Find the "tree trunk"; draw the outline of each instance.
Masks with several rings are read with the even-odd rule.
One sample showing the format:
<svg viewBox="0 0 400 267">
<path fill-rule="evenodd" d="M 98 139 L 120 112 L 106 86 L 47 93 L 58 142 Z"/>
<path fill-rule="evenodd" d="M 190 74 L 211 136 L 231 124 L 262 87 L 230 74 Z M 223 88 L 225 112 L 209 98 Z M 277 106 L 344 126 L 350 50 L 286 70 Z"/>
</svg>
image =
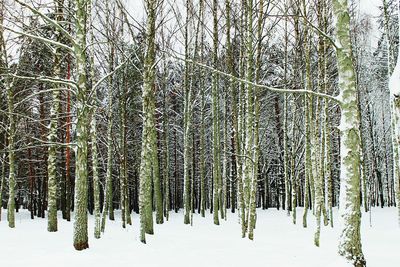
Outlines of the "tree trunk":
<svg viewBox="0 0 400 267">
<path fill-rule="evenodd" d="M 219 125 L 218 121 L 219 115 L 218 85 L 218 74 L 214 73 L 212 75 L 212 98 L 213 134 L 213 199 L 213 214 L 214 224 L 219 225 L 219 218 L 218 211 L 219 213 L 220 185 L 219 181 L 220 175 L 219 168 L 220 170 L 219 145 Z M 217 0 L 213 0 L 212 10 L 213 14 L 213 64 L 214 68 L 217 68 L 218 58 L 218 18 L 217 16 L 218 4 Z"/>
<path fill-rule="evenodd" d="M 140 171 L 140 192 L 139 196 L 140 208 L 140 241 L 146 244 L 145 233 L 153 234 L 152 198 L 152 188 L 151 186 L 153 170 L 152 165 L 156 151 L 152 151 L 156 148 L 155 138 L 152 138 L 152 132 L 155 132 L 155 124 L 154 120 L 155 108 L 154 84 L 155 78 L 155 36 L 156 28 L 155 28 L 157 9 L 157 1 L 153 0 L 146 0 L 145 3 L 148 14 L 146 26 L 146 47 L 144 67 L 144 82 L 142 95 L 143 101 L 143 122 L 142 145 Z M 157 162 L 153 164 L 159 164 Z"/>
<path fill-rule="evenodd" d="M 361 246 L 360 229 L 361 220 L 360 201 L 360 152 L 359 113 L 357 103 L 357 94 L 355 70 L 354 71 L 349 25 L 350 27 L 350 20 L 347 0 L 333 0 L 333 14 L 336 20 L 336 37 L 339 45 L 336 51 L 337 57 L 341 106 L 341 120 L 339 128 L 341 132 L 341 141 L 340 148 L 341 160 L 340 177 L 341 181 L 340 192 L 340 212 L 342 220 L 342 232 L 339 247 L 339 253 L 351 262 L 356 267 L 362 267 L 366 265 Z"/>
<path fill-rule="evenodd" d="M 75 0 L 76 8 L 76 20 L 75 24 L 77 33 L 76 34 L 76 44 L 74 48 L 78 78 L 77 83 L 77 121 L 76 125 L 77 137 L 76 176 L 75 191 L 75 203 L 74 226 L 74 231 L 73 242 L 76 250 L 82 250 L 89 247 L 88 240 L 88 224 L 87 205 L 88 201 L 87 197 L 88 189 L 88 172 L 87 167 L 88 145 L 88 123 L 90 112 L 88 105 L 87 79 L 86 72 L 87 61 L 85 49 L 86 49 L 86 22 L 87 12 L 91 12 L 91 10 L 87 10 L 88 0 Z"/>
</svg>

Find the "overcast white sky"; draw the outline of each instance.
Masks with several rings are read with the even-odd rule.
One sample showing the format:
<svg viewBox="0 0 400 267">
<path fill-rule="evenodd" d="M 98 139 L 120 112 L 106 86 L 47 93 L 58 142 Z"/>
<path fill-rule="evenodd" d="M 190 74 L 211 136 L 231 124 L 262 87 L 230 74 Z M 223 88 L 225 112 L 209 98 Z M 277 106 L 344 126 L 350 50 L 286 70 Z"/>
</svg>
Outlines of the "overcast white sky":
<svg viewBox="0 0 400 267">
<path fill-rule="evenodd" d="M 373 21 L 374 27 L 371 34 L 371 44 L 374 48 L 376 45 L 379 37 L 379 33 L 377 29 L 377 22 L 376 22 L 380 12 L 378 7 L 381 5 L 383 0 L 354 0 L 358 1 L 358 5 L 361 13 L 365 13 L 371 15 Z M 144 4 L 144 0 L 123 0 L 127 3 L 127 8 L 132 17 L 137 21 L 142 22 L 145 16 Z M 186 0 L 164 0 L 164 6 L 168 8 L 171 4 L 176 7 L 177 3 L 180 7 Z M 52 1 L 50 0 L 37 0 L 35 1 L 45 2 Z M 176 38 L 181 38 L 181 36 L 174 36 Z M 180 33 L 176 31 L 175 35 L 177 34 L 180 35 Z M 9 0 L 7 1 L 13 2 L 13 0 Z M 224 2 L 221 0 L 222 4 Z M 194 0 L 195 2 L 198 0 Z M 234 0 L 232 1 L 238 1 Z"/>
<path fill-rule="evenodd" d="M 361 13 L 365 13 L 371 15 L 373 20 L 373 27 L 371 35 L 371 45 L 376 48 L 379 37 L 378 25 L 377 20 L 380 14 L 379 6 L 382 6 L 383 1 L 381 0 L 359 0 L 359 5 L 360 11 Z"/>
<path fill-rule="evenodd" d="M 378 7 L 381 5 L 383 0 L 356 0 L 359 8 L 360 14 L 364 13 L 372 16 L 373 26 L 371 33 L 371 46 L 376 48 L 380 34 L 377 27 L 377 20 L 380 12 Z M 127 8 L 132 16 L 138 21 L 143 21 L 145 15 L 144 6 L 144 0 L 126 0 Z M 176 6 L 177 2 L 181 4 L 186 0 L 164 0 L 164 6 L 169 6 L 171 3 Z M 181 38 L 176 36 L 174 37 Z M 232 0 L 235 1 L 237 0 Z M 184 14 L 184 9 L 183 12 Z"/>
<path fill-rule="evenodd" d="M 360 9 L 363 12 L 376 16 L 379 14 L 379 10 L 377 6 L 382 5 L 382 0 L 358 0 Z M 137 17 L 142 17 L 144 8 L 143 0 L 126 0 L 127 6 L 128 6 L 131 13 L 133 15 Z"/>
<path fill-rule="evenodd" d="M 378 6 L 381 5 L 382 5 L 382 0 L 359 0 L 359 2 L 360 10 L 364 12 L 375 16 L 379 15 L 379 11 Z M 131 0 L 134 1 L 138 1 L 136 0 Z"/>
</svg>

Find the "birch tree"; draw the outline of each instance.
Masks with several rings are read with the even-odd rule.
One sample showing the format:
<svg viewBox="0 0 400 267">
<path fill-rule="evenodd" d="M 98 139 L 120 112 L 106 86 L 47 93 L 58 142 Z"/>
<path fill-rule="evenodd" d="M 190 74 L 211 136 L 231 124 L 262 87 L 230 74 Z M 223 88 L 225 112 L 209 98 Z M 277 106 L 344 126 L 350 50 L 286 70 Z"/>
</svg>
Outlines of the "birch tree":
<svg viewBox="0 0 400 267">
<path fill-rule="evenodd" d="M 220 168 L 219 137 L 219 106 L 218 81 L 219 81 L 217 73 L 213 73 L 212 78 L 212 111 L 213 119 L 212 123 L 213 131 L 213 192 L 213 214 L 214 224 L 219 225 L 219 217 L 218 212 L 220 208 Z M 218 59 L 218 0 L 213 0 L 212 8 L 213 20 L 213 66 L 217 69 Z"/>
<path fill-rule="evenodd" d="M 141 242 L 146 243 L 145 234 L 153 234 L 152 198 L 152 189 L 151 185 L 153 168 L 152 169 L 153 150 L 157 145 L 153 143 L 157 140 L 152 138 L 151 134 L 155 127 L 154 117 L 155 109 L 154 85 L 155 79 L 155 42 L 157 10 L 158 4 L 156 0 L 146 0 L 145 3 L 147 12 L 146 33 L 146 47 L 144 67 L 144 71 L 143 75 L 144 79 L 142 95 L 143 101 L 143 121 L 142 144 L 140 170 L 139 179 L 140 177 L 140 193 L 139 197 L 140 207 L 140 238 Z"/>
<path fill-rule="evenodd" d="M 395 180 L 395 184 L 396 202 L 398 213 L 398 222 L 400 227 L 400 167 L 399 169 L 400 161 L 399 155 L 400 135 L 400 81 L 400 58 L 398 55 L 396 64 L 393 72 L 390 77 L 389 84 L 390 97 L 392 112 L 392 132 L 393 152 L 394 164 L 393 176 Z M 400 12 L 400 5 L 398 7 Z M 399 12 L 399 18 L 400 19 L 400 14 Z M 399 25 L 400 25 L 400 21 L 399 19 Z M 399 28 L 400 33 L 400 26 Z M 399 49 L 400 52 L 400 46 Z"/>
<path fill-rule="evenodd" d="M 113 111 L 113 98 L 114 80 L 114 76 L 110 75 L 107 80 L 108 84 L 107 101 L 108 105 L 107 108 L 107 117 L 108 121 L 107 128 L 107 171 L 106 175 L 105 196 L 105 201 L 103 214 L 102 221 L 102 233 L 105 229 L 105 225 L 106 217 L 108 215 L 110 220 L 114 220 L 113 188 L 113 184 L 112 173 L 113 169 L 112 165 L 113 161 L 113 117 L 112 119 Z M 112 12 L 109 0 L 106 0 L 106 14 L 107 30 L 107 38 L 109 43 L 108 50 L 108 70 L 111 74 L 114 70 L 115 66 L 115 39 L 111 38 L 116 31 L 115 20 L 111 21 L 112 18 L 110 18 Z"/>
<path fill-rule="evenodd" d="M 94 238 L 99 239 L 101 235 L 101 223 L 100 219 L 101 215 L 100 206 L 100 191 L 99 164 L 99 158 L 97 146 L 97 120 L 96 116 L 97 112 L 97 92 L 94 88 L 94 98 L 92 101 L 91 117 L 90 126 L 90 136 L 91 148 L 92 160 L 93 182 L 94 206 L 95 223 L 94 230 Z M 94 47 L 92 47 L 90 57 L 90 73 L 91 83 L 93 87 L 95 76 L 95 51 Z M 92 46 L 93 46 L 95 41 L 94 37 L 93 26 L 93 17 L 91 13 L 89 17 L 90 23 L 90 34 Z M 94 0 L 90 0 L 89 11 L 94 7 Z"/>
<path fill-rule="evenodd" d="M 57 141 L 58 115 L 59 108 L 60 102 L 60 90 L 54 90 L 52 94 L 53 102 L 52 101 L 51 113 L 50 115 L 51 119 L 49 128 L 48 141 L 52 144 L 49 148 L 48 155 L 48 221 L 48 231 L 53 232 L 57 231 L 57 184 L 57 146 L 54 145 Z M 55 51 L 53 67 L 55 78 L 57 79 L 61 78 L 61 48 L 57 47 Z M 60 23 L 63 19 L 63 10 L 64 0 L 56 0 L 55 3 L 55 12 L 57 15 L 57 22 Z M 60 42 L 62 36 L 60 32 L 56 29 L 55 35 L 58 42 Z"/>
<path fill-rule="evenodd" d="M 340 195 L 340 211 L 342 222 L 342 230 L 339 248 L 339 253 L 351 262 L 356 267 L 362 267 L 367 265 L 361 247 L 361 239 L 360 226 L 361 222 L 360 199 L 360 150 L 359 115 L 357 103 L 357 94 L 355 72 L 353 62 L 352 50 L 349 27 L 350 23 L 347 0 L 333 0 L 333 14 L 336 21 L 336 25 L 335 33 L 338 44 L 336 50 L 340 92 L 338 97 L 341 101 L 341 119 L 339 128 L 341 133 L 341 146 L 340 150 L 341 158 L 340 180 L 341 178 Z"/>
<path fill-rule="evenodd" d="M 205 107 L 206 95 L 205 80 L 206 79 L 202 78 L 200 84 L 201 88 L 200 105 L 201 118 L 200 119 L 200 142 L 199 146 L 200 154 L 199 173 L 200 177 L 200 212 L 202 217 L 205 217 L 206 203 L 206 192 L 205 188 L 206 184 L 206 170 L 205 153 L 206 155 L 205 146 Z M 204 24 L 201 24 L 200 35 L 201 33 L 200 44 L 200 52 L 201 62 L 204 62 L 205 57 L 204 54 Z M 200 0 L 200 15 L 199 19 L 204 22 L 204 16 L 205 2 L 204 0 Z M 204 76 L 205 73 L 203 69 L 200 69 L 201 76 Z M 229 14 L 226 15 L 229 16 Z"/>
<path fill-rule="evenodd" d="M 9 194 L 7 206 L 7 218 L 8 224 L 10 228 L 15 228 L 15 188 L 16 184 L 15 167 L 15 139 L 16 125 L 14 111 L 14 104 L 13 79 L 9 78 L 6 78 L 2 80 L 6 93 L 8 113 L 8 148 L 9 174 L 8 178 Z M 1 64 L 4 69 L 8 69 L 9 67 L 7 55 L 6 44 L 4 33 L 4 23 L 5 5 L 4 1 L 1 1 L 0 12 L 1 12 L 0 17 L 1 26 L 0 27 L 0 42 Z M 1 187 L 4 188 L 4 183 L 3 181 Z M 0 202 L 2 202 L 1 198 Z"/>
<path fill-rule="evenodd" d="M 76 41 L 74 45 L 74 52 L 76 60 L 77 78 L 77 121 L 76 125 L 77 139 L 77 152 L 76 170 L 75 199 L 74 228 L 74 246 L 76 250 L 82 250 L 89 247 L 88 238 L 87 196 L 88 184 L 87 180 L 88 172 L 87 167 L 88 145 L 88 136 L 89 116 L 90 112 L 88 94 L 86 69 L 87 63 L 86 48 L 87 42 L 86 38 L 87 32 L 86 33 L 87 27 L 86 15 L 92 11 L 87 9 L 88 5 L 88 0 L 75 0 L 75 13 Z"/>
<path fill-rule="evenodd" d="M 192 100 L 191 77 L 190 72 L 191 70 L 190 65 L 186 59 L 185 64 L 184 87 L 184 164 L 184 224 L 190 224 L 191 222 L 190 218 L 192 197 L 191 190 L 191 185 L 194 179 L 190 174 L 191 150 L 191 146 L 192 142 L 191 139 L 192 109 Z M 189 60 L 190 46 L 190 37 L 192 20 L 191 16 L 193 7 L 191 1 L 187 0 L 186 3 L 186 9 L 185 36 L 185 58 Z"/>
<path fill-rule="evenodd" d="M 257 191 L 258 169 L 260 153 L 260 136 L 259 138 L 260 112 L 261 106 L 260 99 L 260 90 L 256 86 L 254 94 L 254 137 L 253 166 L 253 174 L 251 184 L 251 191 L 249 213 L 250 211 L 249 224 L 249 239 L 254 240 L 254 231 L 256 223 L 256 204 Z M 259 84 L 261 77 L 261 68 L 262 46 L 263 29 L 264 19 L 264 0 L 259 0 L 258 5 L 258 11 L 256 43 L 256 54 L 254 81 Z"/>
<path fill-rule="evenodd" d="M 305 169 L 304 202 L 303 223 L 303 227 L 307 227 L 307 218 L 309 206 L 309 202 L 311 202 L 314 208 L 313 195 L 313 168 L 313 164 L 316 163 L 312 161 L 313 154 L 313 150 L 311 146 L 312 138 L 313 138 L 311 130 L 312 110 L 312 96 L 306 94 L 304 99 L 305 111 L 305 131 Z M 303 23 L 305 28 L 304 32 L 305 58 L 305 69 L 306 67 L 305 83 L 304 81 L 305 86 L 308 90 L 312 90 L 311 70 L 310 53 L 309 35 L 307 19 L 307 10 L 306 5 L 304 0 L 302 3 L 304 16 Z M 310 201 L 308 191 L 311 190 L 311 199 Z"/>
<path fill-rule="evenodd" d="M 101 229 L 100 218 L 101 214 L 100 213 L 100 186 L 98 166 L 99 165 L 98 161 L 97 140 L 97 126 L 96 113 L 97 109 L 93 109 L 90 128 L 91 141 L 92 157 L 93 178 L 94 190 L 94 195 L 95 215 L 95 219 L 94 236 L 96 239 L 100 238 Z"/>
</svg>

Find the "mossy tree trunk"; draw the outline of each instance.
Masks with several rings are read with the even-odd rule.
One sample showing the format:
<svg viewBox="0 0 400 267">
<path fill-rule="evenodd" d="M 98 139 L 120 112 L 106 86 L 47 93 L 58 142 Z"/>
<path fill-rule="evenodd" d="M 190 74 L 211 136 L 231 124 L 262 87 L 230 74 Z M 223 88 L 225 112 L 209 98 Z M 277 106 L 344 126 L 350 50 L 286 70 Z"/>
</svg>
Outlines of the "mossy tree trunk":
<svg viewBox="0 0 400 267">
<path fill-rule="evenodd" d="M 97 109 L 94 109 L 92 113 L 91 124 L 91 131 L 90 129 L 91 137 L 91 146 L 93 177 L 94 202 L 95 219 L 94 236 L 96 239 L 100 238 L 101 229 L 100 218 L 101 217 L 100 210 L 100 183 L 98 166 L 99 162 L 98 160 L 97 141 L 97 126 L 96 113 Z"/>
<path fill-rule="evenodd" d="M 199 159 L 200 160 L 199 164 L 200 186 L 200 213 L 202 217 L 205 217 L 206 203 L 206 171 L 206 156 L 205 145 L 206 141 L 205 130 L 205 118 L 206 114 L 205 113 L 206 96 L 205 79 L 200 77 L 200 88 L 201 92 L 200 101 L 200 110 L 201 114 L 200 123 L 200 139 L 199 150 L 200 154 Z M 201 62 L 204 62 L 204 26 L 205 25 L 201 24 L 201 31 L 200 52 Z M 200 20 L 204 22 L 204 12 L 205 0 L 200 0 Z M 201 77 L 204 77 L 204 70 L 200 68 Z"/>
<path fill-rule="evenodd" d="M 155 26 L 157 13 L 157 6 L 158 4 L 156 0 L 146 0 L 145 2 L 148 18 L 147 16 L 146 29 L 146 46 L 143 78 L 144 76 L 144 81 L 142 94 L 143 102 L 143 121 L 142 144 L 140 170 L 139 176 L 140 180 L 140 191 L 139 195 L 140 215 L 140 241 L 146 243 L 145 234 L 153 234 L 152 196 L 152 183 L 154 152 L 154 148 L 156 147 L 155 138 L 152 138 L 152 132 L 155 131 L 155 123 L 154 119 L 155 111 L 155 84 L 154 86 L 155 78 L 155 34 L 156 30 Z"/>
<path fill-rule="evenodd" d="M 219 216 L 218 214 L 220 206 L 220 181 L 219 183 L 220 175 L 219 140 L 219 109 L 218 84 L 219 78 L 217 73 L 213 72 L 212 77 L 212 114 L 213 118 L 212 122 L 213 134 L 212 133 L 213 141 L 213 214 L 214 224 L 219 225 Z M 218 0 L 213 0 L 212 10 L 213 16 L 213 65 L 216 69 L 218 65 L 218 12 Z"/>
<path fill-rule="evenodd" d="M 251 180 L 251 186 L 249 212 L 249 239 L 254 240 L 254 230 L 256 226 L 256 211 L 258 176 L 259 169 L 260 145 L 259 131 L 261 102 L 260 101 L 261 91 L 257 86 L 254 90 L 254 122 L 253 131 L 254 141 L 252 154 L 253 162 L 253 174 Z M 258 11 L 256 44 L 256 55 L 254 79 L 256 83 L 259 83 L 261 77 L 262 51 L 262 39 L 263 35 L 264 15 L 264 0 L 259 0 L 258 7 Z"/>
<path fill-rule="evenodd" d="M 48 204 L 48 226 L 47 228 L 49 232 L 53 232 L 57 231 L 57 161 L 57 151 L 58 147 L 54 144 L 57 142 L 58 114 L 60 103 L 60 91 L 55 89 L 52 93 L 52 104 L 50 112 L 50 123 L 48 135 L 48 140 L 50 144 L 48 151 L 47 165 L 48 173 L 48 188 L 47 192 Z M 62 78 L 61 75 L 61 48 L 57 47 L 55 51 L 53 66 L 53 70 L 54 76 L 58 79 Z M 55 1 L 56 18 L 59 23 L 63 20 L 63 9 L 64 1 L 62 0 Z M 59 43 L 61 40 L 61 33 L 56 29 L 55 37 Z"/>
<path fill-rule="evenodd" d="M 190 224 L 191 203 L 192 199 L 191 190 L 191 185 L 193 181 L 191 175 L 190 171 L 191 159 L 191 149 L 192 140 L 191 142 L 192 106 L 192 100 L 191 77 L 190 73 L 191 69 L 191 64 L 187 61 L 190 57 L 189 53 L 190 53 L 189 31 L 191 31 L 191 22 L 192 4 L 190 0 L 186 0 L 186 12 L 185 35 L 185 59 L 184 90 L 184 149 L 184 194 L 184 224 Z"/>
<path fill-rule="evenodd" d="M 392 143 L 393 157 L 393 176 L 395 188 L 396 205 L 398 210 L 398 222 L 400 227 L 400 154 L 399 156 L 400 150 L 399 151 L 400 144 L 400 132 L 399 128 L 400 124 L 400 98 L 399 94 L 400 88 L 400 58 L 398 55 L 396 65 L 392 73 L 393 66 L 392 62 L 393 58 L 390 57 L 390 51 L 388 54 L 388 72 L 390 76 L 389 85 L 391 108 Z M 388 49 L 390 50 L 389 33 L 389 20 L 387 12 L 387 1 L 385 0 L 383 2 L 384 5 L 386 37 L 388 45 Z M 400 11 L 400 4 L 399 6 L 399 13 Z M 399 17 L 400 19 L 400 12 Z"/>
<path fill-rule="evenodd" d="M 73 243 L 76 250 L 82 250 L 89 247 L 88 238 L 88 217 L 87 212 L 88 194 L 88 171 L 87 167 L 89 123 L 90 111 L 88 100 L 87 80 L 86 69 L 87 64 L 86 47 L 87 13 L 92 11 L 88 9 L 88 0 L 75 0 L 75 15 L 76 37 L 76 43 L 74 46 L 74 53 L 76 58 L 77 78 L 77 91 L 76 95 L 77 107 L 77 117 L 76 128 L 77 136 L 76 145 L 77 143 L 75 194 L 75 205 L 74 224 Z"/>
<path fill-rule="evenodd" d="M 340 212 L 343 225 L 339 248 L 339 253 L 351 262 L 356 267 L 363 267 L 367 265 L 362 251 L 361 242 L 360 226 L 361 222 L 360 199 L 360 160 L 361 146 L 359 128 L 360 121 L 357 100 L 356 76 L 353 61 L 350 33 L 350 19 L 347 0 L 333 0 L 333 14 L 336 20 L 336 37 L 338 44 L 336 51 L 338 68 L 339 82 L 339 88 L 340 92 L 339 97 L 341 101 L 341 120 L 339 128 L 341 132 L 341 142 L 340 146 L 341 156 L 341 170 L 340 177 L 341 181 L 340 192 Z"/>
<path fill-rule="evenodd" d="M 313 167 L 312 160 L 313 150 L 311 146 L 312 140 L 312 132 L 311 130 L 312 124 L 311 120 L 312 116 L 312 104 L 313 98 L 309 95 L 305 93 L 304 99 L 305 119 L 305 125 L 304 129 L 305 135 L 305 174 L 304 197 L 303 226 L 303 227 L 307 227 L 307 220 L 309 205 L 310 202 L 313 203 L 313 185 L 312 181 L 313 177 Z M 305 81 L 304 83 L 307 90 L 312 90 L 311 70 L 309 40 L 308 25 L 305 17 L 303 24 L 305 28 L 304 33 L 305 60 L 306 70 Z M 307 12 L 305 1 L 303 1 L 303 10 L 304 16 L 306 16 Z M 309 190 L 311 193 L 311 202 L 310 197 Z"/>
<path fill-rule="evenodd" d="M 10 228 L 15 228 L 15 187 L 16 183 L 15 170 L 15 154 L 14 150 L 15 144 L 15 137 L 16 125 L 14 111 L 14 100 L 13 83 L 11 79 L 5 78 L 2 86 L 4 86 L 7 100 L 7 107 L 9 115 L 8 118 L 8 123 L 9 127 L 8 132 L 8 150 L 9 172 L 8 184 L 9 186 L 9 196 L 7 206 L 7 216 L 8 224 Z M 3 26 L 5 8 L 4 1 L 1 1 L 0 5 L 0 23 L 1 21 L 0 30 L 0 57 L 1 68 L 7 69 L 8 67 L 6 47 L 4 36 L 4 30 Z M 0 196 L 2 197 L 2 192 L 4 188 L 5 181 L 4 176 L 2 179 Z M 3 163 L 3 169 L 4 167 L 4 161 Z M 0 203 L 2 200 L 0 198 Z"/>
</svg>

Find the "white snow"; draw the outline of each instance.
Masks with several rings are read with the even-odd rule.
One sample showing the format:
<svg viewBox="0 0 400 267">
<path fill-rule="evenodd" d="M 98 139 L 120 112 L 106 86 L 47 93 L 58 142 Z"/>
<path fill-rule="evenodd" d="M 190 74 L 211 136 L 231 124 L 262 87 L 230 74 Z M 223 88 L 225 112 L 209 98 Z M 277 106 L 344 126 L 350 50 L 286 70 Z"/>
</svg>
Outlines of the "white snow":
<svg viewBox="0 0 400 267">
<path fill-rule="evenodd" d="M 309 228 L 304 229 L 301 224 L 292 225 L 290 217 L 286 217 L 286 212 L 270 209 L 266 211 L 258 210 L 258 219 L 254 242 L 240 237 L 241 233 L 236 214 L 228 213 L 229 217 L 228 221 L 221 220 L 221 226 L 213 225 L 210 213 L 205 219 L 194 214 L 194 227 L 184 225 L 182 213 L 176 214 L 172 211 L 170 221 L 160 225 L 155 225 L 155 236 L 147 236 L 147 245 L 141 244 L 139 240 L 139 222 L 137 214 L 133 216 L 133 225 L 125 229 L 121 229 L 118 211 L 114 222 L 107 221 L 105 234 L 99 241 L 93 238 L 94 217 L 90 216 L 89 224 L 90 228 L 90 248 L 82 252 L 75 251 L 72 245 L 72 223 L 59 218 L 59 232 L 51 233 L 46 232 L 47 219 L 39 219 L 31 220 L 27 211 L 21 211 L 16 214 L 16 229 L 7 228 L 6 211 L 3 209 L 0 225 L 0 266 L 20 267 L 24 266 L 55 266 L 59 267 L 84 266 L 109 267 L 124 266 L 157 267 L 161 266 L 222 267 L 270 266 L 275 267 L 341 267 L 350 266 L 336 253 L 340 232 L 340 228 L 321 227 L 321 248 L 313 246 L 315 220 L 313 216 L 309 215 Z M 370 227 L 369 214 L 363 213 L 362 243 L 368 267 L 398 266 L 398 253 L 400 249 L 400 229 L 397 225 L 396 212 L 395 208 L 375 208 L 372 212 L 372 227 Z M 297 214 L 303 214 L 300 208 Z"/>
</svg>

